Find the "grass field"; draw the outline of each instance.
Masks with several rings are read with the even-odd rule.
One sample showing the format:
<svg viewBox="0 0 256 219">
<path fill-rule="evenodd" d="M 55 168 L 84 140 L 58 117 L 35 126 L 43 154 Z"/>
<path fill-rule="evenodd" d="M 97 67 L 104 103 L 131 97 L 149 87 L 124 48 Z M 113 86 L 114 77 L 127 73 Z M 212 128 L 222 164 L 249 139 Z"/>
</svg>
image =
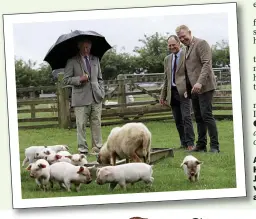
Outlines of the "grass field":
<svg viewBox="0 0 256 219">
<path fill-rule="evenodd" d="M 126 193 L 118 187 L 110 194 L 128 193 L 156 192 L 167 191 L 198 190 L 228 188 L 236 188 L 235 161 L 234 152 L 233 121 L 217 121 L 217 125 L 219 130 L 219 137 L 221 153 L 217 154 L 205 153 L 193 153 L 196 157 L 204 162 L 202 166 L 200 180 L 195 183 L 190 183 L 187 179 L 180 165 L 183 159 L 188 153 L 181 150 L 174 150 L 174 158 L 168 158 L 157 163 L 154 167 L 154 171 L 153 176 L 155 180 L 151 188 L 146 188 L 142 181 L 132 186 L 128 184 Z M 22 163 L 24 156 L 24 149 L 30 145 L 41 145 L 68 144 L 71 149 L 71 153 L 77 153 L 76 140 L 76 130 L 62 130 L 57 128 L 55 129 L 27 130 L 19 130 L 20 158 L 20 163 Z M 97 195 L 109 194 L 108 185 L 99 186 L 94 181 L 88 185 L 82 185 L 79 193 L 75 192 L 73 185 L 70 193 L 63 190 L 59 189 L 59 185 L 55 184 L 53 190 L 45 192 L 39 190 L 36 185 L 35 181 L 29 177 L 29 173 L 25 169 L 21 167 L 22 195 L 23 199 L 33 198 L 56 197 Z M 152 147 L 171 148 L 175 148 L 179 147 L 179 140 L 175 125 L 172 121 L 162 121 L 160 122 L 148 122 L 146 124 L 152 133 Z M 113 126 L 106 126 L 101 129 L 104 142 Z M 87 129 L 87 137 L 89 146 L 91 142 L 89 129 Z M 95 160 L 95 157 L 87 157 L 91 161 Z"/>
</svg>

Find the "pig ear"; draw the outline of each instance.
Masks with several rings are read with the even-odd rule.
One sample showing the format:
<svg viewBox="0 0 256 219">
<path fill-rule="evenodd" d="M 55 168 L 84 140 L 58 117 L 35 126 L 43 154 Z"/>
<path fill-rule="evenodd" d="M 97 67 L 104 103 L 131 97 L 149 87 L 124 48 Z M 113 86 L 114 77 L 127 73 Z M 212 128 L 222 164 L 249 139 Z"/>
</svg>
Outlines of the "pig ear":
<svg viewBox="0 0 256 219">
<path fill-rule="evenodd" d="M 68 145 L 64 145 L 64 147 L 67 148 L 65 149 L 69 151 L 69 146 Z"/>
<path fill-rule="evenodd" d="M 96 172 L 96 176 L 97 176 L 99 171 L 100 171 L 100 168 L 97 168 Z"/>
<path fill-rule="evenodd" d="M 202 164 L 203 164 L 203 162 L 198 160 L 196 162 L 197 165 Z"/>
<path fill-rule="evenodd" d="M 80 173 L 83 171 L 84 171 L 84 167 L 80 166 L 80 168 L 77 173 L 79 174 Z"/>
<path fill-rule="evenodd" d="M 31 168 L 32 164 L 29 164 L 27 168 L 25 169 L 29 171 L 31 170 Z"/>
<path fill-rule="evenodd" d="M 62 156 L 58 154 L 56 154 L 55 157 L 57 160 L 61 158 Z"/>
<path fill-rule="evenodd" d="M 86 167 L 90 170 L 91 170 L 96 167 L 94 166 L 96 165 L 90 167 Z"/>
<path fill-rule="evenodd" d="M 111 174 L 111 173 L 107 168 L 104 172 L 104 175 L 105 177 Z"/>
<path fill-rule="evenodd" d="M 67 155 L 69 156 L 64 156 L 67 158 L 71 159 L 72 155 Z"/>
<path fill-rule="evenodd" d="M 181 164 L 181 168 L 183 165 L 188 165 L 188 161 L 184 162 Z"/>
<path fill-rule="evenodd" d="M 104 176 L 107 177 L 110 173 L 109 172 L 105 172 Z"/>
<path fill-rule="evenodd" d="M 41 168 L 46 168 L 46 165 L 44 164 L 39 164 L 38 167 Z"/>
<path fill-rule="evenodd" d="M 82 159 L 87 157 L 83 154 L 80 154 L 80 158 Z"/>
</svg>

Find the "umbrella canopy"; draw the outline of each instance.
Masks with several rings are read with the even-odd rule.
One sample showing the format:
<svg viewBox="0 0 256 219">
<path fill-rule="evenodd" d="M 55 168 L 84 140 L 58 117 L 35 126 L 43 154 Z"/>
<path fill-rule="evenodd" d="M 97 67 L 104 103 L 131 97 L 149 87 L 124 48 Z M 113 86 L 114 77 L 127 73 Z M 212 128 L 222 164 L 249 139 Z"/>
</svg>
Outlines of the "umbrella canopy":
<svg viewBox="0 0 256 219">
<path fill-rule="evenodd" d="M 112 48 L 106 40 L 105 37 L 94 31 L 84 31 L 76 30 L 70 33 L 61 35 L 57 40 L 51 47 L 46 55 L 44 59 L 44 61 L 48 62 L 53 70 L 62 68 L 66 68 L 65 67 L 67 60 L 76 55 L 77 55 L 78 51 L 77 42 L 82 39 L 86 38 L 90 40 L 91 40 L 92 44 L 91 50 L 91 54 L 98 57 L 101 60 L 102 57 L 106 51 Z"/>
</svg>

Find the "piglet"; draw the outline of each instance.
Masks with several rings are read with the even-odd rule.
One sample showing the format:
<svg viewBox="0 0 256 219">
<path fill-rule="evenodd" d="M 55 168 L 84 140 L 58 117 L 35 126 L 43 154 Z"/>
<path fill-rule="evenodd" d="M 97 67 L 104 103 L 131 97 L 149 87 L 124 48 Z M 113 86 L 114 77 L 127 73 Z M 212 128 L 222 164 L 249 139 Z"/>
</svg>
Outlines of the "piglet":
<svg viewBox="0 0 256 219">
<path fill-rule="evenodd" d="M 64 144 L 62 145 L 54 145 L 46 146 L 49 148 L 55 151 L 56 153 L 60 151 L 69 151 L 69 146 Z"/>
<path fill-rule="evenodd" d="M 74 154 L 70 156 L 65 156 L 70 159 L 71 159 L 71 163 L 76 166 L 85 166 L 83 165 L 88 164 L 87 158 L 86 155 L 82 154 Z"/>
<path fill-rule="evenodd" d="M 52 145 L 50 146 L 45 146 L 45 148 L 40 151 L 41 152 L 35 154 L 35 158 L 40 159 L 44 158 L 44 157 L 49 155 L 52 154 L 52 155 L 58 153 L 60 154 L 61 152 L 64 156 L 64 154 L 68 155 L 72 155 L 68 152 L 69 147 L 66 145 Z"/>
<path fill-rule="evenodd" d="M 87 184 L 91 183 L 92 180 L 90 172 L 90 168 L 94 168 L 93 167 L 89 167 L 89 168 L 81 166 L 76 166 L 72 164 L 65 162 L 56 162 L 50 166 L 50 181 L 52 189 L 53 187 L 53 182 L 56 181 L 59 183 L 60 187 L 64 188 L 68 191 L 70 192 L 71 183 L 75 184 L 76 188 L 77 193 L 80 189 L 81 184 Z"/>
<path fill-rule="evenodd" d="M 46 159 L 49 163 L 51 165 L 56 162 L 64 161 L 67 162 L 71 163 L 71 161 L 69 157 L 72 156 L 68 151 L 58 151 L 60 152 L 55 153 L 57 152 L 53 152 L 48 155 L 47 155 L 43 158 Z"/>
<path fill-rule="evenodd" d="M 36 155 L 37 154 L 38 154 L 48 146 L 29 146 L 31 147 L 27 147 L 25 150 L 25 157 L 22 163 L 22 167 L 24 167 L 26 163 L 30 162 L 28 163 L 30 164 L 36 161 L 37 160 Z"/>
<path fill-rule="evenodd" d="M 40 159 L 35 162 L 28 165 L 27 170 L 30 171 L 30 177 L 35 179 L 35 181 L 39 187 L 46 191 L 46 187 L 49 181 L 50 177 L 50 167 L 49 163 L 45 160 L 44 159 Z"/>
<path fill-rule="evenodd" d="M 121 185 L 119 186 L 125 190 L 126 190 L 126 184 L 129 183 L 133 184 L 139 181 L 143 181 L 147 184 L 151 186 L 154 180 L 152 176 L 153 172 L 153 165 L 149 165 L 145 163 L 125 163 L 127 164 L 123 164 L 115 166 L 108 166 L 100 168 L 97 169 L 96 174 L 96 182 L 98 185 L 102 185 L 110 182 L 109 189 L 112 191 L 116 186 L 117 184 Z"/>
<path fill-rule="evenodd" d="M 35 153 L 34 157 L 36 160 L 41 159 L 46 159 L 44 158 L 50 155 L 55 154 L 57 153 L 53 150 L 47 147 L 43 148 L 40 152 Z"/>
<path fill-rule="evenodd" d="M 69 158 L 65 156 L 56 155 L 58 156 L 58 158 L 56 162 L 67 162 L 71 164 L 72 163 L 70 158 Z"/>
<path fill-rule="evenodd" d="M 190 182 L 194 181 L 198 181 L 200 173 L 201 165 L 203 162 L 198 160 L 198 159 L 191 155 L 189 155 L 185 157 L 180 167 L 183 167 L 185 173 L 190 181 Z"/>
</svg>

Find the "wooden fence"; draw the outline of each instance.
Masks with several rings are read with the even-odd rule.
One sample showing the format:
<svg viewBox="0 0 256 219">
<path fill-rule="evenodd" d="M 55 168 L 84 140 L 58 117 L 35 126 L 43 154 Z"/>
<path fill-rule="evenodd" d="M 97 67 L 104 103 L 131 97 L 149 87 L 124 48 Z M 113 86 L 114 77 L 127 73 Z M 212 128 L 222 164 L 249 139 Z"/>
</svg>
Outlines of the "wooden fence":
<svg viewBox="0 0 256 219">
<path fill-rule="evenodd" d="M 171 109 L 166 106 L 161 106 L 159 103 L 159 97 L 163 80 L 163 73 L 158 74 L 136 75 L 118 75 L 117 80 L 111 80 L 105 81 L 105 86 L 106 96 L 103 102 L 102 117 L 102 125 L 109 125 L 120 124 L 132 121 L 140 121 L 145 122 L 147 121 L 172 119 Z M 17 93 L 30 92 L 30 98 L 17 100 L 18 112 L 18 118 L 19 128 L 23 129 L 36 128 L 48 128 L 52 127 L 69 128 L 75 128 L 75 117 L 73 108 L 70 105 L 70 96 L 71 86 L 63 86 L 62 81 L 63 74 L 59 74 L 57 86 L 52 86 L 31 88 L 18 88 Z M 215 69 L 218 81 L 218 89 L 215 94 L 213 103 L 214 114 L 216 119 L 232 119 L 232 99 L 230 81 L 230 73 L 218 70 Z M 41 98 L 35 96 L 35 92 L 42 91 L 55 93 L 57 96 Z M 220 80 L 217 74 L 219 71 L 225 80 Z M 133 97 L 134 101 L 130 101 L 131 96 Z"/>
</svg>

